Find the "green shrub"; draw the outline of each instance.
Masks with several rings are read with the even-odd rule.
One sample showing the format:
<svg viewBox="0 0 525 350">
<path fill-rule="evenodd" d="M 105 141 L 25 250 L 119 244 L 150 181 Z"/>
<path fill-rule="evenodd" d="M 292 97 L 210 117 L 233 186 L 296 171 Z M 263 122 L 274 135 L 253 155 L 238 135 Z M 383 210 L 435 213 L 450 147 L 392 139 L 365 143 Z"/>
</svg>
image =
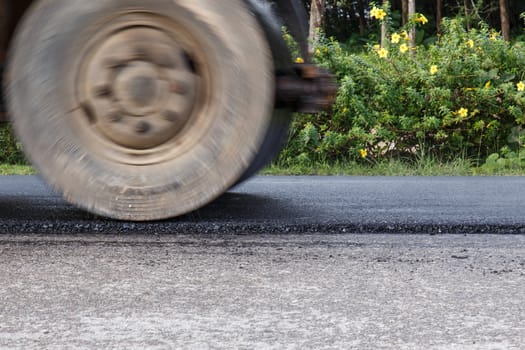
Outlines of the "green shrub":
<svg viewBox="0 0 525 350">
<path fill-rule="evenodd" d="M 17 142 L 13 135 L 13 132 L 10 124 L 0 123 L 0 164 L 4 164 L 23 165 L 27 164 L 26 159 L 21 149 L 20 143 Z"/>
<path fill-rule="evenodd" d="M 466 32 L 461 19 L 444 19 L 443 33 L 435 43 L 410 49 L 403 30 L 389 36 L 389 46 L 382 49 L 375 45 L 369 45 L 367 52 L 356 54 L 344 50 L 334 39 L 324 39 L 315 51 L 315 60 L 332 71 L 338 79 L 340 89 L 332 112 L 313 115 L 298 115 L 293 124 L 289 145 L 278 160 L 281 165 L 345 161 L 374 162 L 385 159 L 417 160 L 428 156 L 440 161 L 448 161 L 461 157 L 480 161 L 505 146 L 515 148 L 518 144 L 508 141 L 513 129 L 525 125 L 525 95 L 522 84 L 525 79 L 525 45 L 521 42 L 510 44 L 504 41 L 499 34 L 481 23 L 480 28 Z"/>
</svg>

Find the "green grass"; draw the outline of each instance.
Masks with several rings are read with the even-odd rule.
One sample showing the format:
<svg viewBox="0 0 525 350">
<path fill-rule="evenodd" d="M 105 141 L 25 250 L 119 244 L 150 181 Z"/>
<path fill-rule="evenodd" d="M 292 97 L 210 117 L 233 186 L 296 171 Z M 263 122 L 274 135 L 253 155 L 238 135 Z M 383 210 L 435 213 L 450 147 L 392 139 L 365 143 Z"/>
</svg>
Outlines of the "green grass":
<svg viewBox="0 0 525 350">
<path fill-rule="evenodd" d="M 36 174 L 36 171 L 31 166 L 27 165 L 16 165 L 4 164 L 0 164 L 0 175 L 31 175 Z"/>
<path fill-rule="evenodd" d="M 471 161 L 458 159 L 452 162 L 442 163 L 429 159 L 410 164 L 396 160 L 384 161 L 374 164 L 348 163 L 344 164 L 340 163 L 332 165 L 324 163 L 309 165 L 299 165 L 283 167 L 274 164 L 261 171 L 261 175 L 290 175 L 294 176 L 303 175 L 340 175 L 363 176 L 495 176 L 525 176 L 525 168 L 505 169 L 490 169 L 474 166 Z M 27 165 L 20 165 L 0 164 L 0 175 L 32 175 L 36 173 L 35 169 Z"/>
<path fill-rule="evenodd" d="M 309 165 L 299 165 L 283 167 L 275 164 L 268 167 L 261 172 L 262 175 L 340 175 L 363 176 L 514 176 L 525 175 L 525 168 L 519 169 L 489 169 L 482 167 L 477 167 L 469 160 L 458 159 L 454 161 L 445 163 L 437 162 L 430 159 L 426 159 L 413 163 L 408 163 L 397 160 L 384 161 L 373 164 L 351 163 L 324 164 L 324 163 Z"/>
</svg>

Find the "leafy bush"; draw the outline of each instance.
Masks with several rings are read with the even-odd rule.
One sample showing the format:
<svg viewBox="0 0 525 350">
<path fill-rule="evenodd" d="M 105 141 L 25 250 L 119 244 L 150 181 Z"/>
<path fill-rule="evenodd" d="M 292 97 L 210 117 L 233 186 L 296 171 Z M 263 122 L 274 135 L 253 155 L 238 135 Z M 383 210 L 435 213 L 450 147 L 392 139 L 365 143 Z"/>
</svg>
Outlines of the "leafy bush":
<svg viewBox="0 0 525 350">
<path fill-rule="evenodd" d="M 466 32 L 461 19 L 444 19 L 443 33 L 435 43 L 410 49 L 405 30 L 390 35 L 388 47 L 381 48 L 377 45 L 370 45 L 365 53 L 354 54 L 345 50 L 334 39 L 324 39 L 315 51 L 315 60 L 332 71 L 337 77 L 340 88 L 333 111 L 310 116 L 300 114 L 293 123 L 290 143 L 279 159 L 281 165 L 304 164 L 317 162 L 360 161 L 374 162 L 384 159 L 403 159 L 416 160 L 427 156 L 444 162 L 460 157 L 481 160 L 505 146 L 514 148 L 519 144 L 509 141 L 509 134 L 525 125 L 525 97 L 523 82 L 525 78 L 525 45 L 521 42 L 511 44 L 504 41 L 497 32 L 482 24 L 476 29 Z"/>
<path fill-rule="evenodd" d="M 22 165 L 27 164 L 27 162 L 21 148 L 20 144 L 14 138 L 11 126 L 8 124 L 4 124 L 0 123 L 0 163 L 10 164 L 17 165 Z"/>
</svg>

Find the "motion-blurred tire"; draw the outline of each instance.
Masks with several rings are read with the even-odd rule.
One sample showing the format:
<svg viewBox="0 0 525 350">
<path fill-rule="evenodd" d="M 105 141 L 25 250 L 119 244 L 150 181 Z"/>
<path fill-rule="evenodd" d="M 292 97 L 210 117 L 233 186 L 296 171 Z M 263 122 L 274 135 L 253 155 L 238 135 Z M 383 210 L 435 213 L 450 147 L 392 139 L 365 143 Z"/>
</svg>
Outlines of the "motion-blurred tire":
<svg viewBox="0 0 525 350">
<path fill-rule="evenodd" d="M 8 90 L 10 112 L 15 128 L 27 154 L 46 180 L 70 202 L 97 214 L 125 220 L 151 220 L 167 218 L 183 214 L 205 205 L 232 186 L 247 172 L 271 127 L 274 98 L 274 67 L 271 50 L 258 20 L 241 0 L 47 0 L 37 2 L 23 21 L 11 51 Z"/>
</svg>

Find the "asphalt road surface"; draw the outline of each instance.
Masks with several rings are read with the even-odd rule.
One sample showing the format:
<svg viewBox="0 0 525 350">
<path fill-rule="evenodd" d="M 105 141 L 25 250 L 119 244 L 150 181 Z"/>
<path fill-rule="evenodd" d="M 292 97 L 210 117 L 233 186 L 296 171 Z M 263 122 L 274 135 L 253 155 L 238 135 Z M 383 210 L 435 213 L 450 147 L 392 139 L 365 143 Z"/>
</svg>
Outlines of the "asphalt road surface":
<svg viewBox="0 0 525 350">
<path fill-rule="evenodd" d="M 130 223 L 107 220 L 93 216 L 66 204 L 59 196 L 55 195 L 36 177 L 0 177 L 0 233 L 161 233 L 280 233 L 284 232 L 309 233 L 321 232 L 332 233 L 525 233 L 525 177 L 258 177 L 236 188 L 204 208 L 183 217 L 163 222 L 145 223 Z"/>
<path fill-rule="evenodd" d="M 525 349 L 525 246 L 523 197 L 525 178 L 316 178 L 260 177 L 236 189 L 205 208 L 179 219 L 153 223 L 126 223 L 94 217 L 68 205 L 34 177 L 0 177 L 0 349 L 437 349 Z"/>
</svg>

